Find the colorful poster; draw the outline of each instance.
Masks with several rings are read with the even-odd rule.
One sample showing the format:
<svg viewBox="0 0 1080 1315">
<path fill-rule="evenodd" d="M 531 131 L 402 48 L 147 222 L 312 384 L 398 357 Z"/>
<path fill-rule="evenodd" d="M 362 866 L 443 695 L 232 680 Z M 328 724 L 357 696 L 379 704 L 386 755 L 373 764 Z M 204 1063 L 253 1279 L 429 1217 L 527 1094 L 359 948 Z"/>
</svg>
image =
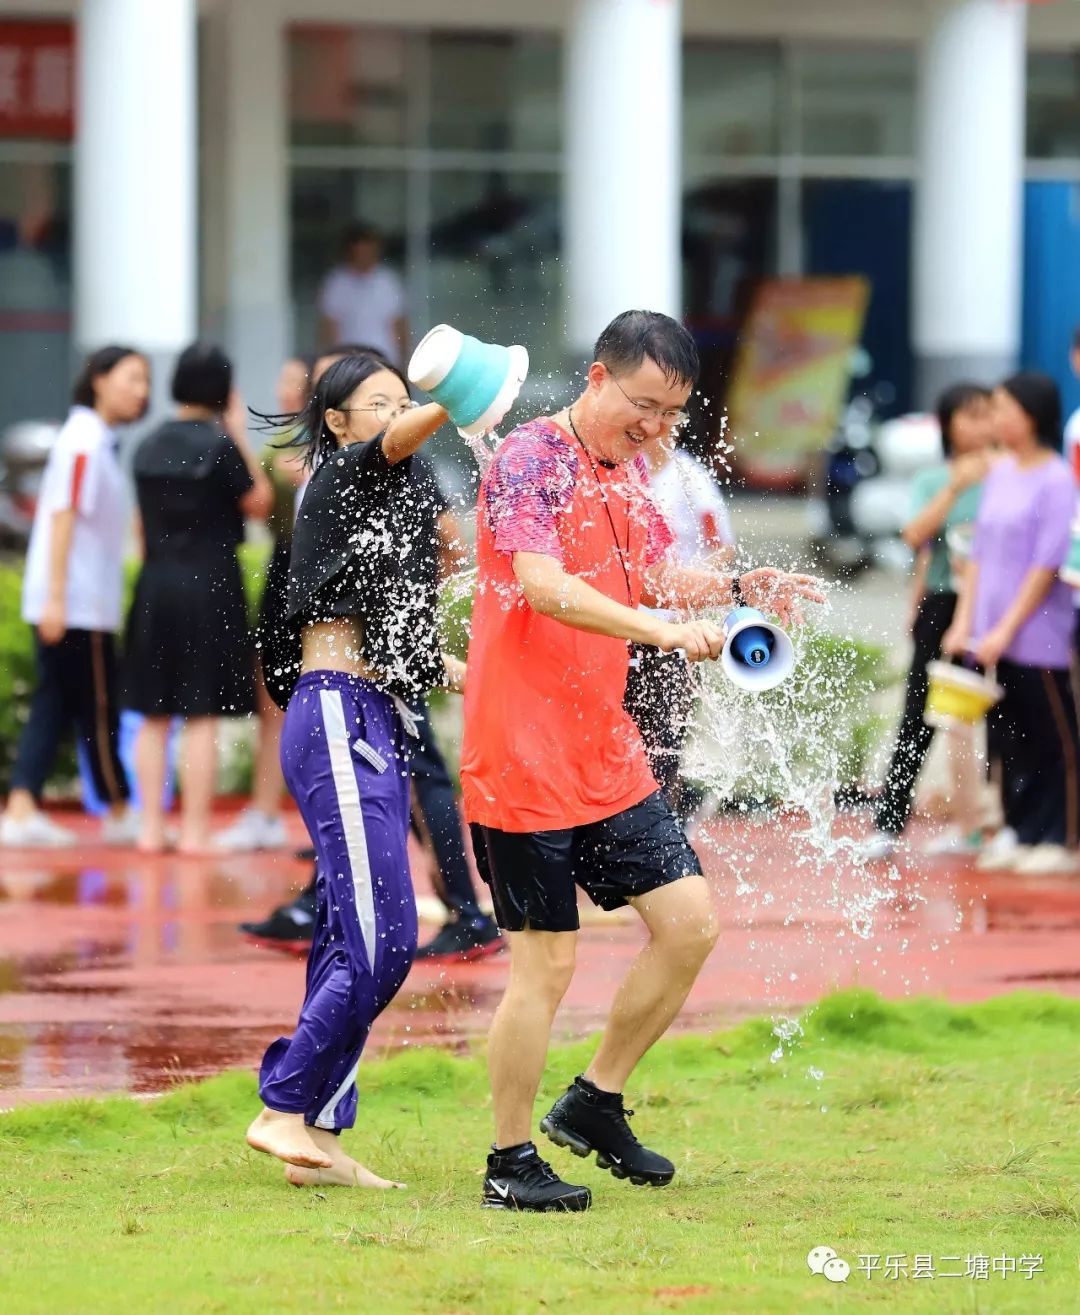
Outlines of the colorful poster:
<svg viewBox="0 0 1080 1315">
<path fill-rule="evenodd" d="M 820 451 L 833 433 L 848 390 L 851 353 L 860 340 L 870 289 L 867 280 L 859 276 L 767 281 L 758 291 L 743 330 L 727 400 L 728 424 L 726 438 L 734 443 L 738 468 L 752 482 L 798 479 L 807 473 L 812 455 Z"/>
</svg>

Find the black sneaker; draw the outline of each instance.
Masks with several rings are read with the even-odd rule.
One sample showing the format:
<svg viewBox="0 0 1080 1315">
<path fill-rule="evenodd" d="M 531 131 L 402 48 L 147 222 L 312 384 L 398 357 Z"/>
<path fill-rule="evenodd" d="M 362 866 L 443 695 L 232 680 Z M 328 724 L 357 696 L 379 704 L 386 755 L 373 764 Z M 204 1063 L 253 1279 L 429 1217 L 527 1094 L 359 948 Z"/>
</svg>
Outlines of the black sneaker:
<svg viewBox="0 0 1080 1315">
<path fill-rule="evenodd" d="M 491 918 L 485 917 L 478 921 L 459 920 L 447 922 L 427 944 L 419 948 L 415 956 L 417 960 L 469 962 L 498 953 L 505 949 L 505 943 L 497 926 Z"/>
<path fill-rule="evenodd" d="M 493 1149 L 487 1160 L 482 1203 L 484 1208 L 541 1212 L 579 1212 L 589 1209 L 591 1202 L 591 1192 L 587 1187 L 571 1185 L 563 1181 L 539 1155 L 535 1145 L 530 1141 L 502 1152 Z"/>
<path fill-rule="evenodd" d="M 316 907 L 315 893 L 305 890 L 293 901 L 276 909 L 262 922 L 247 922 L 240 924 L 239 930 L 251 941 L 263 947 L 298 954 L 306 954 L 313 938 Z"/>
<path fill-rule="evenodd" d="M 627 1120 L 635 1112 L 624 1107 L 622 1095 L 603 1092 L 579 1076 L 541 1121 L 540 1128 L 554 1143 L 583 1158 L 595 1151 L 597 1166 L 608 1170 L 617 1178 L 639 1185 L 663 1186 L 671 1182 L 676 1169 L 671 1161 L 643 1146 L 630 1129 Z"/>
</svg>

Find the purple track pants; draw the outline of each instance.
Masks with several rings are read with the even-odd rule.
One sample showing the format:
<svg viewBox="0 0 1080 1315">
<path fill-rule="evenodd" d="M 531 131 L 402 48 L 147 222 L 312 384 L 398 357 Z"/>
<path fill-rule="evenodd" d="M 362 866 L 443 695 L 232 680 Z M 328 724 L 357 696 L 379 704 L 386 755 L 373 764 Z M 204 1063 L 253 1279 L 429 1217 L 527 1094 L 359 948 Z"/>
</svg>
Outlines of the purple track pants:
<svg viewBox="0 0 1080 1315">
<path fill-rule="evenodd" d="M 269 1109 L 303 1114 L 307 1124 L 336 1132 L 355 1124 L 357 1101 L 355 1082 L 360 1056 L 374 1020 L 399 991 L 411 965 L 417 942 L 417 918 L 407 854 L 410 795 L 405 733 L 395 700 L 370 682 L 345 673 L 322 671 L 302 674 L 289 702 L 280 746 L 285 780 L 298 805 L 318 854 L 318 901 L 314 937 L 308 961 L 306 993 L 295 1035 L 272 1042 L 261 1064 L 259 1095 Z"/>
</svg>

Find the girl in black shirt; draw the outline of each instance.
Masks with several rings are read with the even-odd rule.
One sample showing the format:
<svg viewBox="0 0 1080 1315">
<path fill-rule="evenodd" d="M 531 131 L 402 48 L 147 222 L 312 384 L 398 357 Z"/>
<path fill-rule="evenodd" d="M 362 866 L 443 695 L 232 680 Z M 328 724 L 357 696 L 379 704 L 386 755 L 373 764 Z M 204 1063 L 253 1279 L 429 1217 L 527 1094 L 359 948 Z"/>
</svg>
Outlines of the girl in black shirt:
<svg viewBox="0 0 1080 1315">
<path fill-rule="evenodd" d="M 260 1094 L 264 1107 L 247 1132 L 249 1144 L 286 1162 L 286 1175 L 293 1184 L 393 1187 L 345 1154 L 336 1135 L 356 1122 L 356 1069 L 372 1023 L 402 985 L 415 952 L 417 924 L 406 846 L 410 810 L 407 742 L 417 727 L 405 700 L 418 700 L 435 684 L 461 688 L 464 667 L 440 656 L 436 627 L 437 550 L 423 500 L 428 486 L 414 478 L 410 458 L 448 417 L 440 405 L 413 406 L 402 374 L 375 358 L 350 356 L 330 367 L 318 382 L 301 423 L 300 439 L 313 472 L 294 526 L 286 623 L 261 638 L 264 674 L 271 696 L 287 706 L 281 746 L 283 772 L 317 850 L 317 911 L 304 1002 L 296 1032 L 271 1044 L 260 1068 Z"/>
</svg>

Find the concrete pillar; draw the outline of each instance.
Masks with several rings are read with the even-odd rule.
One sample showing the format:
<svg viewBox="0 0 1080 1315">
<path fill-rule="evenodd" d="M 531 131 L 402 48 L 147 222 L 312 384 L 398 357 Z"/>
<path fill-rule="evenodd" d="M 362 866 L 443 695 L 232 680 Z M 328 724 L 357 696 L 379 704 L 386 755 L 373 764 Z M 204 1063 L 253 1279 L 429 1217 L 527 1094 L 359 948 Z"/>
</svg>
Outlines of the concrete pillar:
<svg viewBox="0 0 1080 1315">
<path fill-rule="evenodd" d="M 644 308 L 681 316 L 681 179 L 680 175 L 681 41 L 681 0 L 573 0 L 567 37 L 564 123 L 565 149 L 563 250 L 568 350 L 576 355 L 588 350 L 609 320 L 623 309 Z"/>
<path fill-rule="evenodd" d="M 78 122 L 75 177 L 75 344 L 81 352 L 114 340 L 132 344 L 148 353 L 159 368 L 195 335 L 197 317 L 196 48 L 196 2 L 189 0 L 84 0 L 78 45 Z"/>
<path fill-rule="evenodd" d="M 219 337 L 235 362 L 237 382 L 249 402 L 261 410 L 274 409 L 273 385 L 282 360 L 293 349 L 289 270 L 290 205 L 288 181 L 286 34 L 280 5 L 274 0 L 232 0 L 207 16 L 207 75 L 204 81 L 204 185 L 203 231 L 206 235 L 207 269 L 204 292 L 208 330 Z"/>
<path fill-rule="evenodd" d="M 1019 348 L 1022 265 L 1026 4 L 1021 0 L 936 0 L 921 56 L 917 190 L 915 207 L 913 331 L 919 404 L 929 407 L 943 387 L 962 378 L 992 383 L 1015 366 Z"/>
</svg>

